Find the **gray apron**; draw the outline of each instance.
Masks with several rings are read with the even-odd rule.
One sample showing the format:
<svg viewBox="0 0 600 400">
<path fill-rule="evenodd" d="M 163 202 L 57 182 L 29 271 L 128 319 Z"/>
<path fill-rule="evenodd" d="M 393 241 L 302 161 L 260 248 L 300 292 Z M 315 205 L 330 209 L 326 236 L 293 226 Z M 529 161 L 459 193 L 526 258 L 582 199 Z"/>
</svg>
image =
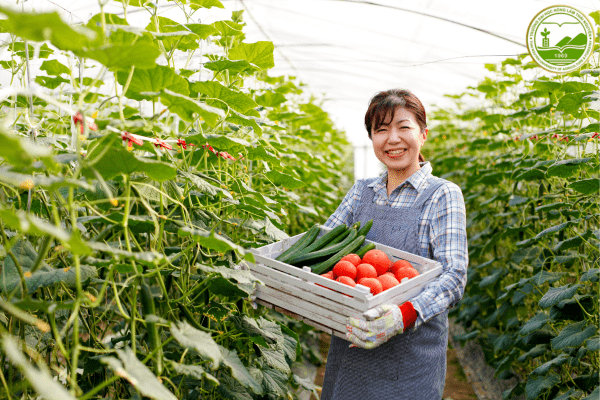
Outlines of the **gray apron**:
<svg viewBox="0 0 600 400">
<path fill-rule="evenodd" d="M 443 392 L 446 372 L 446 355 L 448 335 L 448 310 L 422 324 L 415 330 L 410 329 L 402 334 L 398 334 L 387 342 L 374 349 L 349 348 L 350 342 L 332 335 L 326 368 L 321 400 L 393 400 L 441 400 Z M 421 254 L 418 235 L 419 227 L 425 204 L 445 181 L 434 177 L 430 177 L 426 188 L 409 208 L 395 208 L 385 205 L 378 205 L 373 202 L 375 193 L 372 187 L 365 187 L 360 202 L 348 225 L 360 221 L 363 226 L 368 220 L 373 219 L 373 225 L 367 236 L 369 240 L 429 258 L 431 254 Z"/>
</svg>

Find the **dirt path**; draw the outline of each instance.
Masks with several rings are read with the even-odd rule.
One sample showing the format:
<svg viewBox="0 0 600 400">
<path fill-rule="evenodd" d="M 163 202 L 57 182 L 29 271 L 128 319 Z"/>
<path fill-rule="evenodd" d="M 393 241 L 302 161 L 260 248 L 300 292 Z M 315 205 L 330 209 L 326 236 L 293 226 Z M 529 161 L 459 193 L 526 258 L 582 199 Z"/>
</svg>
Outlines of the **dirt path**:
<svg viewBox="0 0 600 400">
<path fill-rule="evenodd" d="M 445 388 L 443 396 L 443 400 L 476 400 L 477 398 L 462 369 L 457 358 L 455 351 L 449 346 L 447 354 L 447 368 Z M 325 333 L 321 334 L 320 349 L 321 354 L 324 360 L 326 360 L 327 354 L 329 348 L 330 336 Z M 325 370 L 325 364 L 318 368 L 315 384 L 320 387 L 322 386 Z"/>
</svg>

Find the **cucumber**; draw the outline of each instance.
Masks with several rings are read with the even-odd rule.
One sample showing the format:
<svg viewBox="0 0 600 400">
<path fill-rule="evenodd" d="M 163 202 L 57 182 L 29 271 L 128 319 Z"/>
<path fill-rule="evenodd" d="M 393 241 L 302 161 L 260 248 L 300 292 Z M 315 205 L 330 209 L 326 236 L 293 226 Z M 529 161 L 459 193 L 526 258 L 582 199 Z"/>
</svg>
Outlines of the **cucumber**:
<svg viewBox="0 0 600 400">
<path fill-rule="evenodd" d="M 375 244 L 371 243 L 370 243 L 359 249 L 356 253 L 362 259 L 367 252 L 373 249 L 375 249 Z"/>
<path fill-rule="evenodd" d="M 313 242 L 313 243 L 302 250 L 301 253 L 306 254 L 329 246 L 329 242 L 333 239 L 342 234 L 347 230 L 347 227 L 343 224 L 337 226 Z"/>
<path fill-rule="evenodd" d="M 319 264 L 315 265 L 311 267 L 312 272 L 316 274 L 322 274 L 326 272 L 330 269 L 342 258 L 347 255 L 355 251 L 360 248 L 366 237 L 362 235 L 357 237 L 353 240 L 350 243 L 327 260 Z"/>
<path fill-rule="evenodd" d="M 340 242 L 344 240 L 353 230 L 351 229 L 346 229 L 343 233 L 338 236 L 330 241 L 327 245 L 327 247 L 331 246 Z"/>
<path fill-rule="evenodd" d="M 318 225 L 314 225 L 313 227 L 308 230 L 306 234 L 295 243 L 292 246 L 277 257 L 276 260 L 283 261 L 283 259 L 290 255 L 293 252 L 299 248 L 303 248 L 307 245 L 306 242 L 310 237 L 309 234 L 314 231 L 318 234 L 320 230 L 320 229 Z"/>
<path fill-rule="evenodd" d="M 330 256 L 334 254 L 345 247 L 357 237 L 357 232 L 354 230 L 350 230 L 350 234 L 341 242 L 323 249 L 309 253 L 304 253 L 304 250 L 299 252 L 297 257 L 293 258 L 289 263 L 295 265 L 304 264 L 304 265 L 313 263 L 322 258 Z"/>
<path fill-rule="evenodd" d="M 349 228 L 354 229 L 358 231 L 360 229 L 361 223 L 362 222 L 358 221 L 357 222 L 353 224 L 353 225 Z"/>
<path fill-rule="evenodd" d="M 146 322 L 149 341 L 149 348 L 151 352 L 157 350 L 157 351 L 153 359 L 153 362 L 159 374 L 161 374 L 163 367 L 162 365 L 163 357 L 160 340 L 160 336 L 157 324 L 152 322 Z M 156 315 L 154 300 L 149 287 L 146 283 L 141 283 L 141 297 L 142 309 L 145 317 L 150 314 Z"/>
<path fill-rule="evenodd" d="M 319 225 L 315 225 L 306 232 L 306 233 L 298 242 L 302 241 L 301 245 L 293 246 L 294 250 L 289 253 L 286 256 L 282 257 L 281 256 L 277 258 L 279 261 L 287 263 L 293 258 L 302 250 L 311 244 L 315 239 L 320 231 Z"/>
<path fill-rule="evenodd" d="M 372 219 L 368 221 L 367 222 L 360 230 L 359 229 L 358 235 L 362 235 L 366 237 L 373 224 L 373 220 Z"/>
</svg>

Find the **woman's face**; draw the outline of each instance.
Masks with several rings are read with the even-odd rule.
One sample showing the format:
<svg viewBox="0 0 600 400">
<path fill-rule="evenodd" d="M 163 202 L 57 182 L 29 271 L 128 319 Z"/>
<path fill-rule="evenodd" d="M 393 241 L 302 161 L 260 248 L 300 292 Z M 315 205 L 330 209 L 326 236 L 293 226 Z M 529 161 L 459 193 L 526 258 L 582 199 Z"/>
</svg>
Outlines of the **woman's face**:
<svg viewBox="0 0 600 400">
<path fill-rule="evenodd" d="M 388 168 L 389 173 L 399 174 L 406 179 L 420 168 L 418 158 L 421 149 L 427 137 L 428 129 L 422 132 L 417 122 L 413 113 L 401 107 L 397 107 L 394 112 L 392 121 L 385 120 L 379 128 L 371 130 L 371 137 L 373 144 L 375 154 L 380 161 Z"/>
</svg>

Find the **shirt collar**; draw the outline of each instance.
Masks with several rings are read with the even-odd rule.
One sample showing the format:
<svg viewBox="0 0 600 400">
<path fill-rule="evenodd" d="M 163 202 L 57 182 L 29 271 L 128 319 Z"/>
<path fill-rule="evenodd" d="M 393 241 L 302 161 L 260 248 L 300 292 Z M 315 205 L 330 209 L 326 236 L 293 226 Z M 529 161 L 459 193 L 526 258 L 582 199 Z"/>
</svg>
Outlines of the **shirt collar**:
<svg viewBox="0 0 600 400">
<path fill-rule="evenodd" d="M 419 193 L 423 190 L 428 179 L 432 173 L 432 168 L 430 162 L 419 162 L 421 168 L 412 175 L 395 189 L 394 192 L 398 191 L 401 188 L 406 185 L 410 185 Z M 373 189 L 376 193 L 381 191 L 387 196 L 387 192 L 386 188 L 387 184 L 387 176 L 388 174 L 387 169 L 380 177 L 376 179 L 371 183 L 367 186 L 374 188 Z"/>
</svg>

